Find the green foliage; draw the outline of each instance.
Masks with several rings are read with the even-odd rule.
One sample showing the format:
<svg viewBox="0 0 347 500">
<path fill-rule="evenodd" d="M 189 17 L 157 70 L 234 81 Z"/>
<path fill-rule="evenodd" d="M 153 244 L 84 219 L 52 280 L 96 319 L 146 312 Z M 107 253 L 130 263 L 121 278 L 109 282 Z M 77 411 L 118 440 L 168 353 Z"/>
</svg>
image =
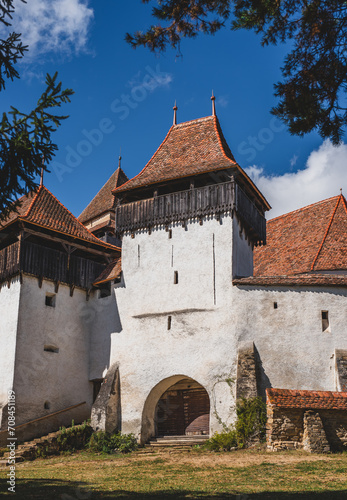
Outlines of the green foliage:
<svg viewBox="0 0 347 500">
<path fill-rule="evenodd" d="M 194 2 L 183 0 L 179 1 L 175 0 L 158 1 L 159 7 L 153 7 L 152 12 L 153 16 L 159 20 L 158 24 L 150 27 L 148 31 L 144 33 L 138 31 L 133 35 L 126 33 L 126 41 L 134 48 L 141 45 L 147 47 L 152 51 L 164 51 L 168 45 L 179 49 L 180 41 L 182 37 L 194 37 L 200 32 L 209 34 L 213 34 L 224 26 L 225 21 L 229 16 L 230 12 L 229 7 L 229 0 L 195 0 Z M 165 27 L 160 26 L 162 21 L 167 21 L 169 24 Z M 142 0 L 143 3 L 149 3 L 149 0 Z"/>
<path fill-rule="evenodd" d="M 57 446 L 59 451 L 65 451 L 72 452 L 76 450 L 83 449 L 88 445 L 90 438 L 93 434 L 93 430 L 88 423 L 85 422 L 81 425 L 75 426 L 73 421 L 72 423 L 72 427 L 68 428 L 62 427 L 60 433 L 57 438 Z"/>
<path fill-rule="evenodd" d="M 236 409 L 237 419 L 235 427 L 238 443 L 238 447 L 242 448 L 247 446 L 251 442 L 255 440 L 263 441 L 265 437 L 266 415 L 266 405 L 260 397 L 247 399 L 243 398 L 237 403 Z"/>
<path fill-rule="evenodd" d="M 205 443 L 204 448 L 214 451 L 229 451 L 236 448 L 244 448 L 256 441 L 263 441 L 265 436 L 266 414 L 266 405 L 259 396 L 255 398 L 243 399 L 239 400 L 236 407 L 237 420 L 233 427 L 227 429 L 226 427 L 221 433 L 216 433 Z"/>
<path fill-rule="evenodd" d="M 126 453 L 137 450 L 138 446 L 135 436 L 132 434 L 121 434 L 120 432 L 111 434 L 103 431 L 99 431 L 94 433 L 91 437 L 89 444 L 89 449 L 93 451 L 101 452 L 110 454 L 115 452 Z"/>
<path fill-rule="evenodd" d="M 216 433 L 202 446 L 206 449 L 213 451 L 230 451 L 238 447 L 237 434 L 235 428 L 230 430 L 225 430 L 219 433 Z"/>
<path fill-rule="evenodd" d="M 61 105 L 70 102 L 70 98 L 73 93 L 71 89 L 62 90 L 62 83 L 57 81 L 57 72 L 53 77 L 47 74 L 45 83 L 46 87 L 33 110 L 28 113 L 21 112 L 12 105 L 9 113 L 4 112 L 0 121 L 0 220 L 4 219 L 9 213 L 17 208 L 19 204 L 17 197 L 37 188 L 36 180 L 40 174 L 42 168 L 48 172 L 47 165 L 51 160 L 58 148 L 52 141 L 51 136 L 67 116 L 54 113 L 53 108 L 61 107 Z M 27 47 L 22 45 L 19 34 L 10 33 L 6 39 L 0 39 L 0 91 L 5 89 L 5 80 L 19 78 L 19 74 L 13 65 L 23 57 Z M 14 0 L 0 0 L 0 22 L 7 27 L 11 25 L 12 14 L 14 13 Z M 44 157 L 45 165 L 41 164 Z"/>
<path fill-rule="evenodd" d="M 242 29 L 252 30 L 261 35 L 261 45 L 277 44 L 290 41 L 291 52 L 285 57 L 282 69 L 283 81 L 275 84 L 275 94 L 279 99 L 278 105 L 272 109 L 272 113 L 282 119 L 288 126 L 290 132 L 301 136 L 316 129 L 323 138 L 329 138 L 337 145 L 342 138 L 347 124 L 347 108 L 346 104 L 347 84 L 347 59 L 346 55 L 347 41 L 347 2 L 339 0 L 207 0 L 158 0 L 159 7 L 153 8 L 152 14 L 159 21 L 143 33 L 139 31 L 133 35 L 127 34 L 125 39 L 133 47 L 144 46 L 153 51 L 163 52 L 168 45 L 179 50 L 181 39 L 185 37 L 196 37 L 200 32 L 213 34 L 224 26 L 232 13 L 231 29 L 235 30 Z M 141 0 L 146 4 L 150 0 Z"/>
</svg>

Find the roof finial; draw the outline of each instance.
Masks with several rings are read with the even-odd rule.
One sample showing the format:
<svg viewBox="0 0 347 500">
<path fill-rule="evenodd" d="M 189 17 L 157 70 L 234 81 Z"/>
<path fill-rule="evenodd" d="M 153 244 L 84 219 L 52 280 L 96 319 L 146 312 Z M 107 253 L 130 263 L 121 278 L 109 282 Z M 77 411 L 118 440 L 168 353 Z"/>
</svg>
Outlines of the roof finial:
<svg viewBox="0 0 347 500">
<path fill-rule="evenodd" d="M 175 101 L 175 104 L 173 108 L 174 112 L 173 125 L 177 125 L 177 112 L 178 108 L 176 103 L 176 99 Z"/>
<path fill-rule="evenodd" d="M 343 191 L 341 187 L 340 189 L 340 194 L 342 197 L 342 191 Z"/>
<path fill-rule="evenodd" d="M 118 168 L 121 168 L 121 162 L 122 158 L 121 153 L 121 148 L 120 146 L 119 160 L 118 164 Z"/>
<path fill-rule="evenodd" d="M 212 104 L 212 115 L 215 116 L 216 116 L 215 100 L 215 97 L 212 89 L 212 98 L 211 96 Z"/>
<path fill-rule="evenodd" d="M 44 169 L 43 165 L 44 167 L 44 163 L 45 159 L 43 155 L 42 157 L 42 166 L 41 171 L 40 186 L 43 186 L 43 181 Z"/>
</svg>

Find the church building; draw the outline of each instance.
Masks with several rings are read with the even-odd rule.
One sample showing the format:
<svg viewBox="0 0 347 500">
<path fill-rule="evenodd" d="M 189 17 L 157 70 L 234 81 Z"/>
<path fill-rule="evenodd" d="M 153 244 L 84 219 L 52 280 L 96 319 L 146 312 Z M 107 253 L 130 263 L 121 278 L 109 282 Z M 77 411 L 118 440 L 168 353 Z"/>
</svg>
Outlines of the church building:
<svg viewBox="0 0 347 500">
<path fill-rule="evenodd" d="M 234 422 L 237 399 L 260 396 L 269 403 L 268 449 L 304 446 L 309 427 L 319 421 L 325 430 L 329 447 L 347 448 L 347 203 L 342 194 L 265 222 L 265 213 L 272 207 L 236 161 L 222 133 L 213 102 L 213 115 L 178 124 L 175 108 L 174 122 L 161 145 L 138 175 L 129 180 L 120 165 L 77 220 L 42 184 L 36 192 L 23 197 L 20 208 L 2 223 L 0 230 L 1 378 L 0 384 L 1 440 L 7 427 L 7 394 L 9 389 L 16 391 L 18 432 L 29 438 L 90 417 L 94 429 L 134 433 L 141 444 L 162 436 L 209 436 Z M 342 431 L 338 434 L 333 424 L 336 414 Z M 289 418 L 295 431 L 283 430 Z"/>
</svg>

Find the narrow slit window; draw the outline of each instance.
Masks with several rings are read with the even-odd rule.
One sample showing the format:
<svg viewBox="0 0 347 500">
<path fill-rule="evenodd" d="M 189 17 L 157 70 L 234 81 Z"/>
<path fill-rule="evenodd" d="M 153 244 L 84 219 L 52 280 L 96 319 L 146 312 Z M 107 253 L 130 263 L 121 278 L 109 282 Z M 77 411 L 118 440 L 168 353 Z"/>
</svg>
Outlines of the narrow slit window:
<svg viewBox="0 0 347 500">
<path fill-rule="evenodd" d="M 172 239 L 172 232 L 171 228 L 168 232 L 168 238 L 171 239 Z"/>
<path fill-rule="evenodd" d="M 44 351 L 47 352 L 55 353 L 59 353 L 59 348 L 53 345 L 45 345 L 44 347 Z"/>
<path fill-rule="evenodd" d="M 45 409 L 49 410 L 50 408 L 50 404 L 47 400 L 44 404 L 44 409 Z"/>
<path fill-rule="evenodd" d="M 275 302 L 273 304 L 274 309 L 277 309 L 278 308 L 278 304 L 279 303 Z"/>
<path fill-rule="evenodd" d="M 172 318 L 171 314 L 169 317 L 168 315 L 167 329 L 170 330 L 171 330 Z"/>
<path fill-rule="evenodd" d="M 178 284 L 178 271 L 174 271 L 174 284 Z"/>
<path fill-rule="evenodd" d="M 322 331 L 325 332 L 330 332 L 329 316 L 328 311 L 321 311 L 322 325 Z"/>
<path fill-rule="evenodd" d="M 55 294 L 46 294 L 45 299 L 45 305 L 49 307 L 55 307 Z"/>
</svg>

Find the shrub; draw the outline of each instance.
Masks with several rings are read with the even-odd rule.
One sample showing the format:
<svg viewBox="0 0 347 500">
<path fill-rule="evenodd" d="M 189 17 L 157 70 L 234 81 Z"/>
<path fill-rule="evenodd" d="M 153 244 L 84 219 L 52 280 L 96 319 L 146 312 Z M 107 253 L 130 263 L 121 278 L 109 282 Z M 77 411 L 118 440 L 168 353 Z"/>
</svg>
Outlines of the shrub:
<svg viewBox="0 0 347 500">
<path fill-rule="evenodd" d="M 116 453 L 114 452 L 127 453 L 136 450 L 138 446 L 135 436 L 132 434 L 122 434 L 119 432 L 111 434 L 103 431 L 93 433 L 89 442 L 89 448 L 93 451 L 101 452 L 106 453 Z"/>
<path fill-rule="evenodd" d="M 61 430 L 61 432 L 57 438 L 57 444 L 59 451 L 68 451 L 73 452 L 73 451 L 85 448 L 88 443 L 90 438 L 93 433 L 93 430 L 88 423 L 85 422 L 81 425 L 75 426 L 73 421 L 72 423 L 72 427 L 67 429 L 64 426 Z"/>
<path fill-rule="evenodd" d="M 247 399 L 243 398 L 238 401 L 236 409 L 237 419 L 235 426 L 236 432 L 237 433 L 238 447 L 242 448 L 247 446 L 254 441 L 264 441 L 266 429 L 266 405 L 260 397 Z"/>
<path fill-rule="evenodd" d="M 266 415 L 266 405 L 260 397 L 246 399 L 244 398 L 239 400 L 236 406 L 236 412 L 237 418 L 236 422 L 232 427 L 214 435 L 205 443 L 204 448 L 214 451 L 229 451 L 236 448 L 243 448 L 248 446 L 252 443 L 264 440 L 265 435 Z"/>
<path fill-rule="evenodd" d="M 236 432 L 235 428 L 230 430 L 226 430 L 220 433 L 216 433 L 205 443 L 203 447 L 209 450 L 214 451 L 229 451 L 236 448 L 238 444 Z"/>
</svg>

